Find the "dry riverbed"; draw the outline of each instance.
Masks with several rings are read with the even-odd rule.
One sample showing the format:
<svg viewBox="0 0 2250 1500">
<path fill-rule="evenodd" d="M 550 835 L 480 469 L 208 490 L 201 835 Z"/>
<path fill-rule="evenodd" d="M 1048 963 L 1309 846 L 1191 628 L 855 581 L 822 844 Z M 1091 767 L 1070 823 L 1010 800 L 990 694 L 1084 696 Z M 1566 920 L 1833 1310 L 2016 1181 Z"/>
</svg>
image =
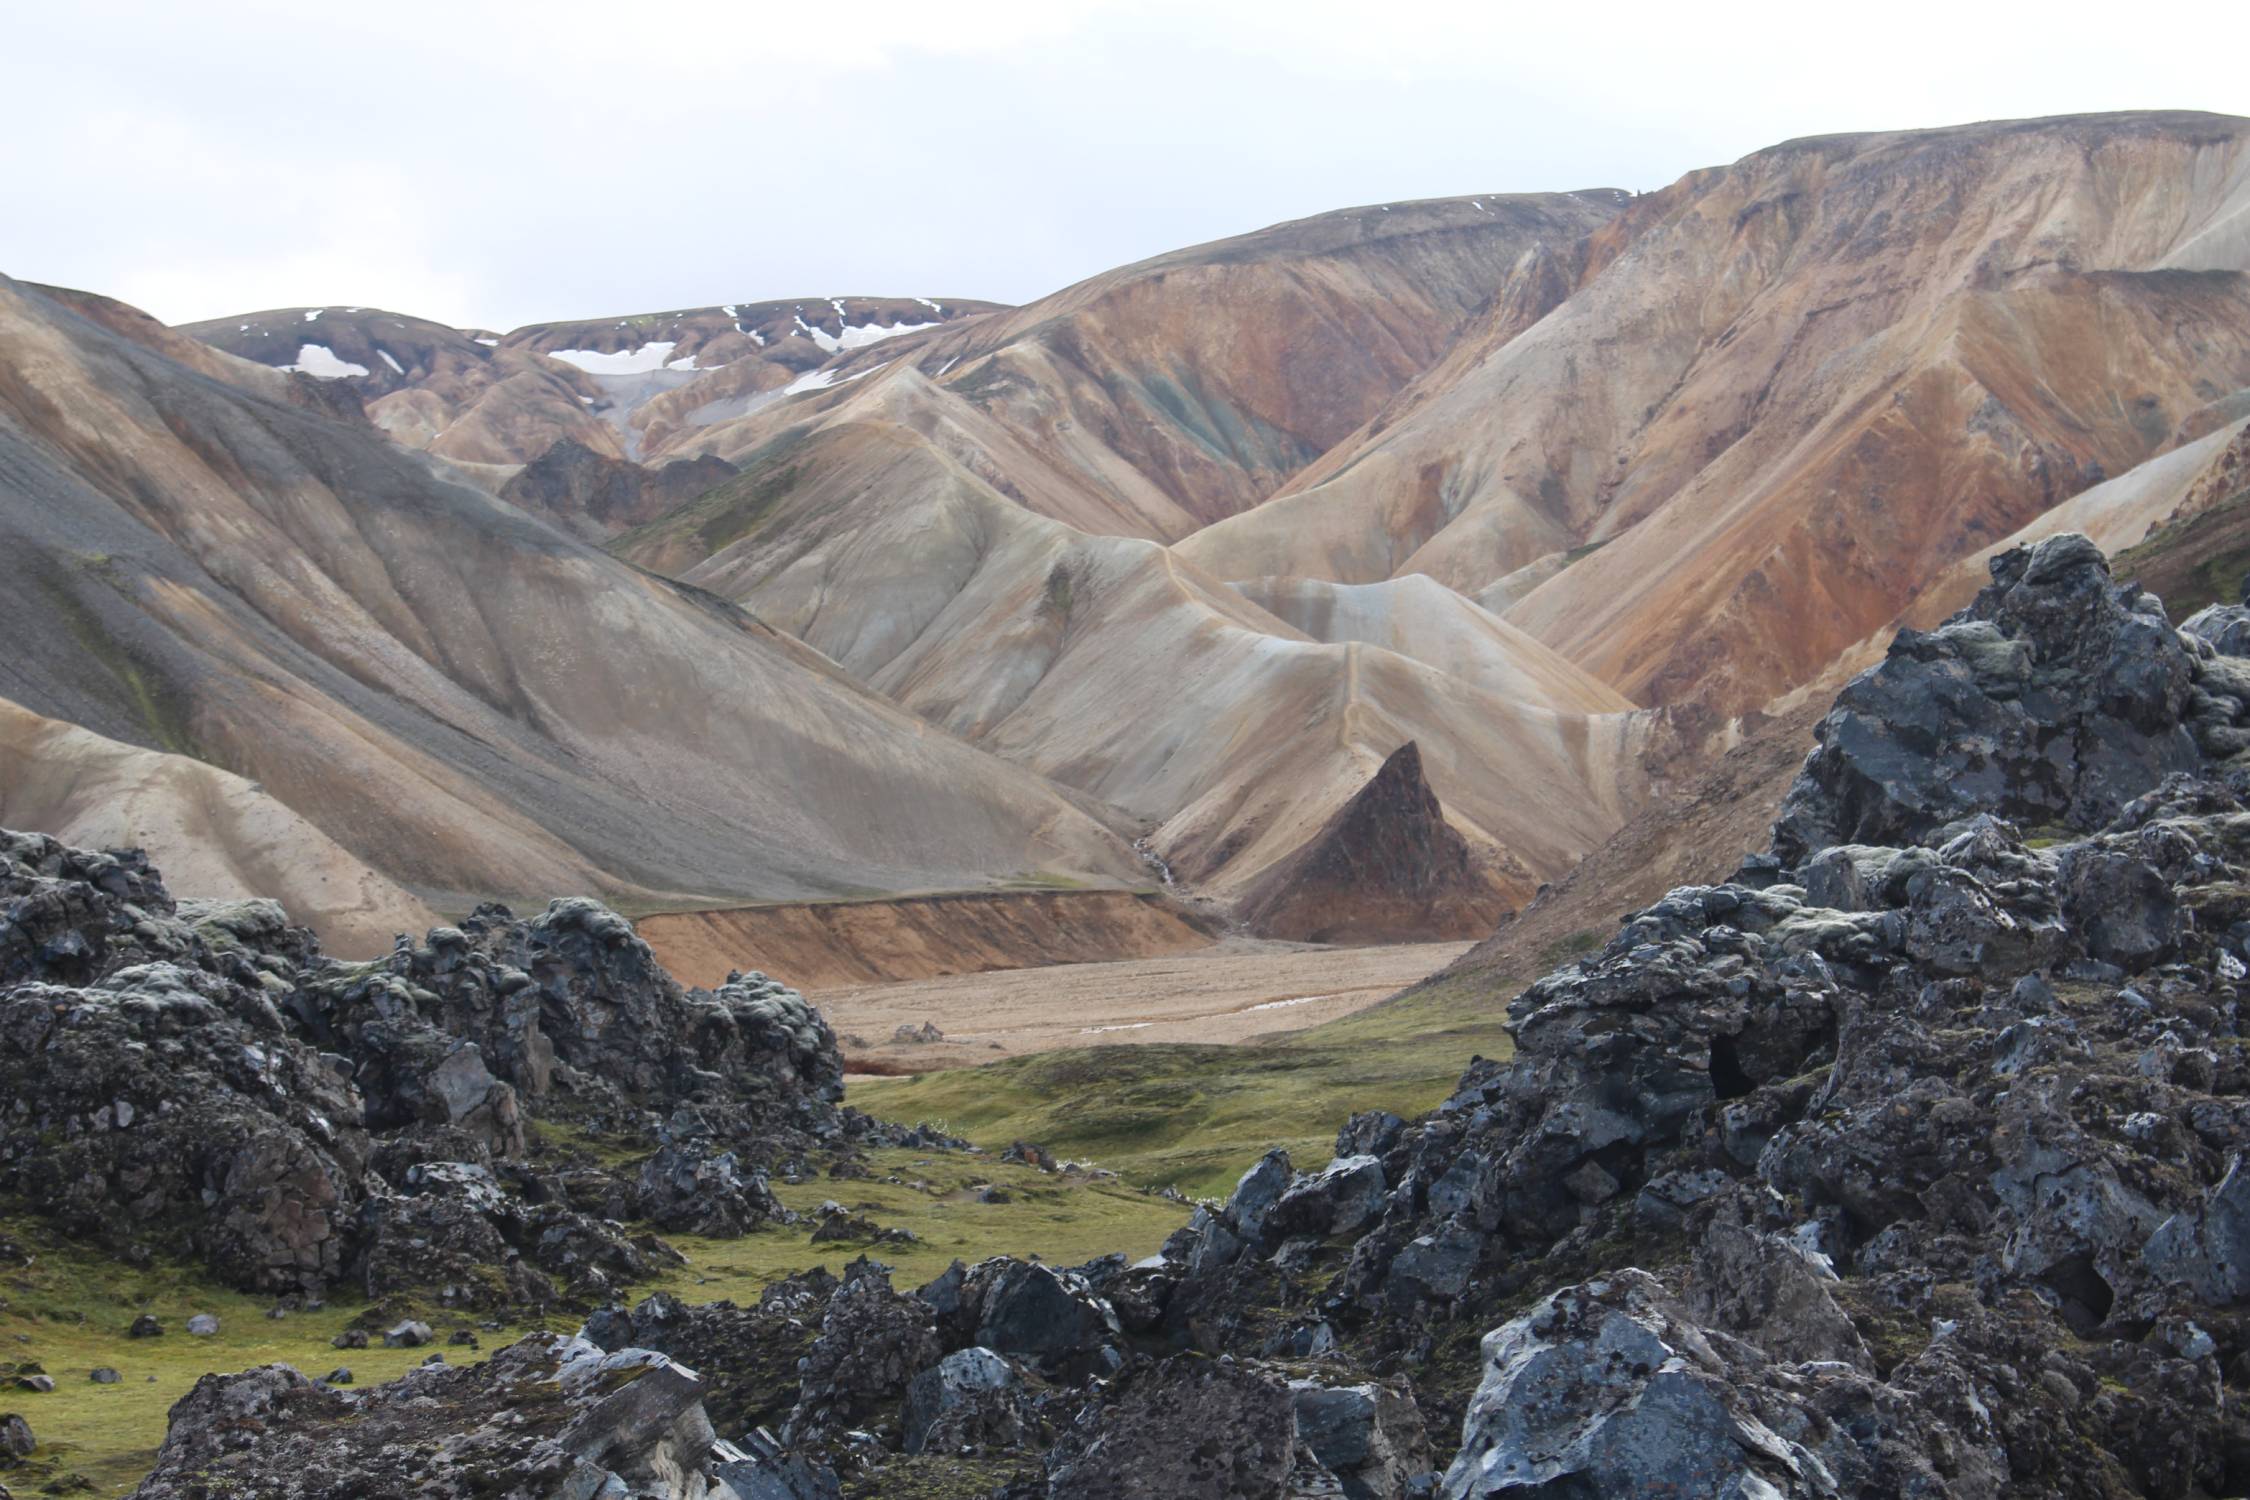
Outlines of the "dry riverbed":
<svg viewBox="0 0 2250 1500">
<path fill-rule="evenodd" d="M 1232 937 L 1196 952 L 1173 957 L 1067 965 L 807 991 L 843 1038 L 848 1067 L 859 1073 L 922 1072 L 987 1063 L 1000 1057 L 1107 1043 L 1233 1043 L 1317 1025 L 1364 1008 L 1433 973 L 1469 947 L 1458 942 L 1339 948 Z M 893 1038 L 900 1027 L 936 1026 L 944 1040 L 906 1043 Z"/>
</svg>

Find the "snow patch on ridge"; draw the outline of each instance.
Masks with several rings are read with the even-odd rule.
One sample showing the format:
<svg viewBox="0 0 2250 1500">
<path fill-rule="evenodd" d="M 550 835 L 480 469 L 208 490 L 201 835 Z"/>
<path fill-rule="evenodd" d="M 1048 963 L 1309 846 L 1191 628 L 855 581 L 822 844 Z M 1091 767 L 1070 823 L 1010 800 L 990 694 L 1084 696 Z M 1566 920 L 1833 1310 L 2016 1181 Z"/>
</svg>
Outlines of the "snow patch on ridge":
<svg viewBox="0 0 2250 1500">
<path fill-rule="evenodd" d="M 832 354 L 860 348 L 889 338 L 938 326 L 937 320 L 917 323 L 900 323 L 887 326 L 871 323 L 863 325 L 844 324 L 840 335 L 831 335 L 820 329 L 807 329 L 808 334 L 824 351 Z"/>
<path fill-rule="evenodd" d="M 548 357 L 569 364 L 589 374 L 637 374 L 650 373 L 666 366 L 677 341 L 648 342 L 637 350 L 613 352 L 586 350 L 549 351 Z"/>
<path fill-rule="evenodd" d="M 340 359 L 328 346 L 306 343 L 301 345 L 295 363 L 278 367 L 285 371 L 303 373 L 321 379 L 331 379 L 367 376 L 370 372 L 367 367 Z"/>
</svg>

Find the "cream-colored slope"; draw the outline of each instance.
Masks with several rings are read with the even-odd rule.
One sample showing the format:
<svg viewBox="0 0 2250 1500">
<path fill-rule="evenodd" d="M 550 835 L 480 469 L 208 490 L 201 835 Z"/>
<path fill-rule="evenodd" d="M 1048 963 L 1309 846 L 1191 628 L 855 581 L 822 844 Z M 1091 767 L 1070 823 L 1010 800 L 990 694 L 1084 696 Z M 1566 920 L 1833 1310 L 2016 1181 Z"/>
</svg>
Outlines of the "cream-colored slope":
<svg viewBox="0 0 2250 1500">
<path fill-rule="evenodd" d="M 2105 475 L 2120 473 L 2161 450 L 2180 419 L 2250 377 L 2250 306 L 2239 264 L 2220 270 L 2250 186 L 2250 125 L 2218 116 L 2103 116 L 1796 142 L 1681 180 L 1595 233 L 1573 294 L 1533 324 L 1500 320 L 1400 397 L 1357 446 L 1317 464 L 1290 493 L 1186 541 L 1181 553 L 1225 577 L 1297 572 L 1358 583 L 1420 570 L 1465 593 L 1511 603 L 1507 618 L 1639 701 L 1744 709 L 1802 682 L 1896 613 L 1941 571 Z M 1501 579 L 1594 541 L 1608 543 L 1524 594 Z"/>
<path fill-rule="evenodd" d="M 1627 712 L 1635 706 L 1628 699 L 1513 626 L 1427 576 L 1414 574 L 1381 583 L 1350 585 L 1305 578 L 1269 578 L 1234 582 L 1235 590 L 1314 640 L 1335 643 L 1351 641 L 1380 646 L 1436 669 L 1504 699 L 1562 711 L 1589 714 Z"/>
<path fill-rule="evenodd" d="M 1447 814 L 1523 895 L 1564 870 L 1623 816 L 1641 724 L 1634 714 L 1570 712 L 1518 701 L 1379 647 L 1315 641 L 1149 541 L 1088 535 L 1026 511 L 904 428 L 844 422 L 775 448 L 728 485 L 665 521 L 619 540 L 619 551 L 738 601 L 812 643 L 906 707 L 990 750 L 1159 825 L 1153 842 L 1183 879 L 1224 897 L 1309 837 L 1402 742 L 1417 740 Z"/>
<path fill-rule="evenodd" d="M 145 847 L 174 891 L 207 899 L 269 897 L 283 901 L 293 920 L 314 928 L 329 952 L 352 959 L 387 953 L 396 933 L 420 933 L 441 920 L 430 907 L 359 861 L 317 828 L 249 782 L 197 760 L 141 749 L 29 711 L 0 698 L 0 826 L 49 834 L 78 847 Z"/>
<path fill-rule="evenodd" d="M 1145 872 L 1099 808 L 952 738 L 862 688 L 820 655 L 721 602 L 638 572 L 480 493 L 368 430 L 245 397 L 0 280 L 0 592 L 26 606 L 0 669 L 0 694 L 113 737 L 196 755 L 252 779 L 376 869 L 432 900 L 592 889 L 630 897 L 773 897 L 972 887 L 1040 870 L 1100 884 L 1137 881 Z"/>
<path fill-rule="evenodd" d="M 1193 518 L 1095 440 L 1090 451 L 1081 451 L 1082 438 L 1036 447 L 963 394 L 923 373 L 917 360 L 879 349 L 865 352 L 848 383 L 783 393 L 748 417 L 715 425 L 674 450 L 679 455 L 709 454 L 740 465 L 810 432 L 841 425 L 884 424 L 911 432 L 1023 508 L 1094 534 L 1137 535 L 1155 517 L 1168 532 L 1193 529 Z"/>
</svg>

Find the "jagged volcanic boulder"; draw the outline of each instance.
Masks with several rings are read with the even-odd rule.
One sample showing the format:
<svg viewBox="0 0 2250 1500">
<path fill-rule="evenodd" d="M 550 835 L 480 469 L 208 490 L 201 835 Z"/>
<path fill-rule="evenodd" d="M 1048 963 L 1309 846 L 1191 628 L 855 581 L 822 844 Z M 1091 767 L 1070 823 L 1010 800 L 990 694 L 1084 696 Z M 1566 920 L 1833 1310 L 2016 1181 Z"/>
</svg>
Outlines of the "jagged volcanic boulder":
<svg viewBox="0 0 2250 1500">
<path fill-rule="evenodd" d="M 730 1302 L 689 1305 L 666 1293 L 652 1294 L 631 1308 L 607 1307 L 589 1318 L 579 1335 L 606 1349 L 645 1348 L 664 1353 L 704 1375 L 706 1407 L 720 1432 L 735 1434 L 782 1425 L 798 1397 L 798 1369 L 820 1333 L 827 1305 L 839 1289 L 838 1279 L 819 1269 L 789 1277 L 767 1287 L 754 1306 L 742 1307 Z"/>
<path fill-rule="evenodd" d="M 827 1304 L 819 1334 L 800 1367 L 800 1394 L 784 1434 L 795 1442 L 811 1440 L 842 1430 L 877 1410 L 893 1408 L 917 1374 L 937 1362 L 941 1354 L 933 1309 L 923 1300 L 893 1291 L 887 1272 L 864 1266 L 846 1280 Z"/>
<path fill-rule="evenodd" d="M 444 1305 L 469 1308 L 546 1307 L 566 1299 L 579 1305 L 607 1300 L 618 1288 L 682 1263 L 678 1254 L 652 1235 L 629 1236 L 618 1224 L 569 1207 L 547 1184 L 520 1170 L 498 1172 L 476 1162 L 423 1161 L 403 1171 L 396 1191 L 374 1191 L 359 1210 L 350 1273 L 370 1300 L 421 1287 Z"/>
<path fill-rule="evenodd" d="M 1049 1456 L 1046 1494 L 1056 1500 L 1134 1500 L 1161 1495 L 1213 1500 L 1282 1500 L 1305 1489 L 1291 1482 L 1301 1474 L 1309 1481 L 1319 1466 L 1297 1442 L 1294 1400 L 1287 1380 L 1272 1371 L 1232 1361 L 1181 1356 L 1134 1371 L 1108 1399 L 1088 1405 L 1080 1423 Z"/>
<path fill-rule="evenodd" d="M 671 1139 L 640 1167 L 634 1190 L 635 1216 L 663 1231 L 710 1237 L 738 1236 L 764 1223 L 794 1223 L 798 1217 L 777 1200 L 763 1171 L 743 1164 L 734 1152 L 716 1146 L 706 1138 Z"/>
<path fill-rule="evenodd" d="M 368 1145 L 352 1090 L 310 1049 L 229 1009 L 228 987 L 206 974 L 159 963 L 122 970 L 91 990 L 23 984 L 0 998 L 0 1192 L 36 1205 L 67 1231 L 115 1246 L 154 1242 L 201 1255 L 230 1283 L 265 1291 L 318 1290 L 341 1272 Z"/>
<path fill-rule="evenodd" d="M 1238 918 L 1261 935 L 1304 941 L 1345 943 L 1482 937 L 1508 909 L 1507 897 L 1444 814 L 1424 775 L 1418 746 L 1411 740 L 1392 753 L 1365 786 L 1332 815 L 1312 839 L 1259 877 L 1239 903 Z"/>
<path fill-rule="evenodd" d="M 2030 826 L 2092 832 L 2168 773 L 2195 769 L 2203 758 L 2187 722 L 2198 657 L 2173 630 L 2155 597 L 2112 581 L 2105 556 L 2084 535 L 2062 534 L 1993 559 L 1992 581 L 1971 606 L 1932 632 L 1901 631 L 1884 663 L 1849 683 L 1816 732 L 1818 743 L 1774 825 L 1775 850 L 1789 864 L 1833 845 L 1913 843 L 1980 811 Z"/>
<path fill-rule="evenodd" d="M 487 1496 L 638 1496 L 693 1500 L 723 1494 L 716 1471 L 744 1455 L 717 1439 L 702 1405 L 703 1382 L 693 1371 L 645 1349 L 604 1352 L 583 1340 L 538 1333 L 473 1366 L 427 1365 L 390 1384 L 350 1393 L 314 1383 L 284 1364 L 227 1376 L 205 1376 L 176 1406 L 155 1469 L 134 1493 L 139 1500 L 203 1500 L 219 1494 L 270 1500 L 319 1500 L 342 1495 L 425 1495 L 450 1500 Z"/>
<path fill-rule="evenodd" d="M 993 1448 L 1008 1449 L 1024 1443 L 1034 1424 L 1025 1399 L 1026 1378 L 1017 1366 L 993 1350 L 976 1346 L 954 1351 L 915 1377 L 909 1386 L 902 1414 L 904 1451 L 910 1454 L 928 1451 L 955 1453 Z"/>
<path fill-rule="evenodd" d="M 0 831 L 0 986 L 36 980 L 79 985 L 130 963 L 160 959 L 191 960 L 204 956 L 190 926 L 165 921 L 177 911 L 158 874 L 139 851 L 90 851 L 71 848 L 48 836 Z"/>
<path fill-rule="evenodd" d="M 760 975 L 734 975 L 716 992 L 681 990 L 621 919 L 591 901 L 558 901 L 527 923 L 494 906 L 374 964 L 335 964 L 271 901 L 176 902 L 140 854 L 75 850 L 38 835 L 0 836 L 0 1189 L 5 1194 L 120 1249 L 146 1242 L 201 1256 L 228 1282 L 251 1289 L 315 1292 L 348 1277 L 370 1298 L 418 1288 L 451 1305 L 482 1308 L 599 1302 L 668 1261 L 670 1250 L 609 1220 L 631 1216 L 690 1233 L 735 1234 L 791 1216 L 771 1195 L 760 1163 L 873 1136 L 907 1138 L 837 1109 L 842 1075 L 832 1033 L 800 995 Z M 527 1163 L 526 1110 L 532 1105 L 646 1139 L 656 1151 L 631 1178 L 589 1167 L 542 1175 Z"/>
<path fill-rule="evenodd" d="M 41 835 L 0 834 L 0 1039 L 0 1193 L 30 1203 L 72 1232 L 118 1248 L 148 1242 L 205 1257 L 227 1281 L 264 1291 L 316 1290 L 340 1273 L 369 1148 L 355 1091 L 317 1053 L 287 1033 L 273 997 L 288 992 L 311 940 L 267 910 L 204 912 L 174 902 L 143 857 L 71 849 Z"/>
<path fill-rule="evenodd" d="M 746 1147 L 837 1137 L 843 1072 L 833 1033 L 801 995 L 760 974 L 734 975 L 716 991 L 682 989 L 623 918 L 592 901 L 570 897 L 525 922 L 497 904 L 482 906 L 458 928 L 434 928 L 422 945 L 403 942 L 385 963 L 339 968 L 307 985 L 292 1002 L 308 1030 L 340 1048 L 380 1059 L 422 1026 L 476 1049 L 477 1060 L 539 1111 L 615 1128 L 635 1128 L 691 1099 L 702 1114 L 704 1131 Z M 381 1076 L 369 1079 L 370 1097 L 399 1119 L 431 1117 L 426 1104 L 381 1086 Z"/>
</svg>

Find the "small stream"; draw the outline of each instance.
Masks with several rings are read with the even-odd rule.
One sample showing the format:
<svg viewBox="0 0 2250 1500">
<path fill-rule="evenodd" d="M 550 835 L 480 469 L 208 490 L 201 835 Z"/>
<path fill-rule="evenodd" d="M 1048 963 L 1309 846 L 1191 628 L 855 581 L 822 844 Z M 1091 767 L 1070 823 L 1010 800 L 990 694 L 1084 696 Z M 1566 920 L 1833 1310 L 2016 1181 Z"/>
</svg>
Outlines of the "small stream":
<svg viewBox="0 0 2250 1500">
<path fill-rule="evenodd" d="M 1180 889 L 1169 863 L 1153 848 L 1153 836 L 1144 836 L 1134 842 L 1133 847 L 1135 853 L 1159 875 L 1161 883 L 1166 890 L 1176 892 Z"/>
</svg>

